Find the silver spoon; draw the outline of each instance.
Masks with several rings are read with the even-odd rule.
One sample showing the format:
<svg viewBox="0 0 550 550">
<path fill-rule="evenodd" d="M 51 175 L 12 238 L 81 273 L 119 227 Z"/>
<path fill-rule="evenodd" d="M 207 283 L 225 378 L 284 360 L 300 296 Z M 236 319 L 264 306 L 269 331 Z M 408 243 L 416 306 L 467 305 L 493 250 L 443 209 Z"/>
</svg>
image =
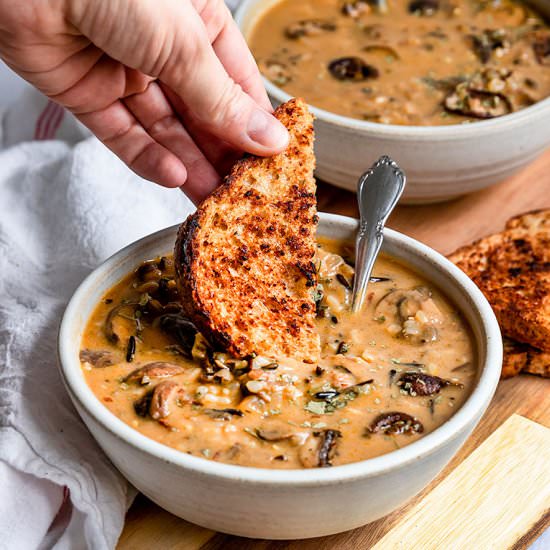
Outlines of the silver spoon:
<svg viewBox="0 0 550 550">
<path fill-rule="evenodd" d="M 353 288 L 352 311 L 356 312 L 361 309 L 365 299 L 367 287 L 375 261 L 379 253 L 383 239 L 383 229 L 388 218 L 402 194 L 406 183 L 405 174 L 393 160 L 387 156 L 383 156 L 358 180 L 357 196 L 360 218 L 360 225 L 356 240 L 356 268 Z"/>
</svg>

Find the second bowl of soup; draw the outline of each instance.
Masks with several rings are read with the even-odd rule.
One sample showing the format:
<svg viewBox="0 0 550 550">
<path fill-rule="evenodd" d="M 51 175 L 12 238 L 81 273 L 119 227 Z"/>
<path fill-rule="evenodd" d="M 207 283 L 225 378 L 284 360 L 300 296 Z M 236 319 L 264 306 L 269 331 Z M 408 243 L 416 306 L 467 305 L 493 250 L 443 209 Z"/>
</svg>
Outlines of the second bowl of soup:
<svg viewBox="0 0 550 550">
<path fill-rule="evenodd" d="M 354 191 L 357 178 L 380 154 L 391 154 L 407 171 L 409 183 L 404 198 L 411 203 L 441 200 L 486 187 L 515 172 L 541 153 L 550 141 L 550 28 L 546 21 L 550 8 L 546 2 L 525 3 L 514 0 L 499 3 L 480 0 L 386 0 L 379 2 L 329 0 L 296 2 L 288 0 L 247 0 L 235 15 L 264 75 L 269 93 L 275 104 L 286 100 L 290 95 L 302 95 L 316 114 L 318 177 Z"/>
</svg>

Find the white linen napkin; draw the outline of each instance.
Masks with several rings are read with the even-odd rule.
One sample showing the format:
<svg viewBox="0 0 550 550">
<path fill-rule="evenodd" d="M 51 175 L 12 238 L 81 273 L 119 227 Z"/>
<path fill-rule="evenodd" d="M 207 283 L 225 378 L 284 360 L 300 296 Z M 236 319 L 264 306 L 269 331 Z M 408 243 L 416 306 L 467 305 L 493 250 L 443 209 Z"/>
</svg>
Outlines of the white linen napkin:
<svg viewBox="0 0 550 550">
<path fill-rule="evenodd" d="M 123 525 L 125 512 L 135 493 L 111 464 L 92 438 L 71 405 L 56 368 L 56 338 L 59 321 L 69 297 L 85 276 L 103 260 L 127 244 L 161 228 L 181 222 L 194 208 L 179 190 L 163 189 L 136 176 L 68 114 L 60 110 L 37 93 L 31 91 L 1 116 L 0 157 L 0 550 L 23 550 L 39 548 L 110 549 L 114 547 Z"/>
</svg>

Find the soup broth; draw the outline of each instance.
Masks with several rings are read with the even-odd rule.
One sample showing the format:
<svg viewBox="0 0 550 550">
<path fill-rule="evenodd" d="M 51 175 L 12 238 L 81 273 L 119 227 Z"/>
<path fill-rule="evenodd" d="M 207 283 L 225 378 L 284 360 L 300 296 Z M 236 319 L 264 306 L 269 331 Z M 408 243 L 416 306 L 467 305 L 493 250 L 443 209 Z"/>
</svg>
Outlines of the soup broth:
<svg viewBox="0 0 550 550">
<path fill-rule="evenodd" d="M 304 97 L 311 105 L 342 115 L 372 122 L 406 125 L 449 125 L 496 117 L 522 109 L 550 96 L 550 28 L 543 18 L 525 4 L 514 0 L 393 0 L 344 2 L 337 0 L 282 0 L 264 14 L 251 30 L 248 41 L 264 75 L 291 95 Z"/>
<path fill-rule="evenodd" d="M 81 363 L 87 383 L 100 401 L 117 417 L 146 436 L 188 454 L 231 464 L 270 468 L 298 468 L 321 467 L 350 463 L 385 454 L 412 442 L 440 426 L 464 403 L 476 378 L 475 350 L 469 329 L 454 305 L 436 288 L 412 270 L 385 255 L 378 259 L 363 312 L 355 315 L 350 312 L 351 285 L 354 273 L 352 247 L 340 242 L 321 240 L 318 249 L 317 325 L 321 338 L 322 356 L 318 364 L 308 364 L 288 358 L 251 357 L 234 358 L 212 348 L 180 312 L 172 259 L 168 256 L 142 264 L 107 293 L 90 318 L 81 343 Z"/>
</svg>

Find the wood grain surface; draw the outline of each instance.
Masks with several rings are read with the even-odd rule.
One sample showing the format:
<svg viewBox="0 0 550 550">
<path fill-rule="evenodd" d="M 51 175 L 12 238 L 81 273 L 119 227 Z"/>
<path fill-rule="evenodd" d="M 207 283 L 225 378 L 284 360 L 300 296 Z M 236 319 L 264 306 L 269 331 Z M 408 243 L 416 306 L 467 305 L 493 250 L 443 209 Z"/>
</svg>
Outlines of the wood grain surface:
<svg viewBox="0 0 550 550">
<path fill-rule="evenodd" d="M 544 515 L 550 503 L 550 429 L 518 415 L 514 414 L 479 447 L 403 517 L 397 526 L 389 532 L 374 546 L 373 550 L 397 550 L 404 549 L 439 550 L 443 545 L 447 548 L 467 549 L 510 548 Z"/>
<path fill-rule="evenodd" d="M 142 496 L 138 497 L 128 513 L 125 527 L 119 542 L 119 550 L 136 550 L 153 548 L 173 550 L 309 550 L 370 549 L 386 535 L 433 489 L 509 418 L 516 413 L 550 428 L 550 380 L 528 375 L 521 375 L 500 383 L 496 394 L 487 412 L 478 426 L 461 450 L 444 471 L 421 493 L 402 508 L 383 518 L 362 528 L 337 535 L 303 541 L 272 541 L 252 540 L 215 533 L 192 525 L 162 510 Z M 474 239 L 502 229 L 506 220 L 513 215 L 538 208 L 550 208 L 550 150 L 524 171 L 492 188 L 446 203 L 424 206 L 401 206 L 396 209 L 388 225 L 413 237 L 446 254 Z M 319 210 L 353 216 L 357 215 L 354 194 L 323 184 L 319 184 Z M 513 548 L 525 548 L 546 528 L 550 526 L 550 516 L 546 514 L 534 520 L 530 529 L 514 544 Z M 454 548 L 453 541 L 446 541 L 445 548 Z"/>
</svg>

